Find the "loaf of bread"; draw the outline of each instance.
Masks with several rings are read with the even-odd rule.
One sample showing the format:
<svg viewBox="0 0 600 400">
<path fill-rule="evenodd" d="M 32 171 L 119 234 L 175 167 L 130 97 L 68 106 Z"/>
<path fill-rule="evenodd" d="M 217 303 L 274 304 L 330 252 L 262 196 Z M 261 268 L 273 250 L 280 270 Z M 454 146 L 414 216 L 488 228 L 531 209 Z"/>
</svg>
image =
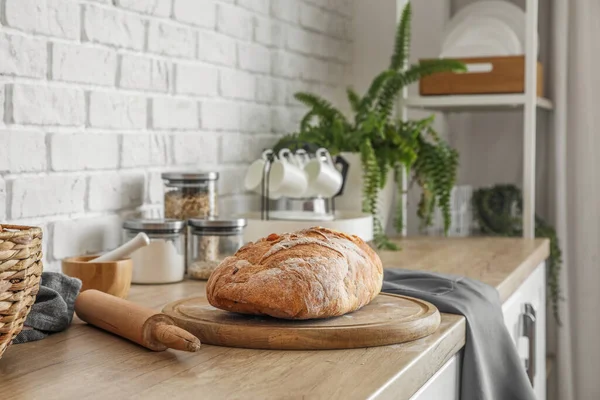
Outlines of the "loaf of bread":
<svg viewBox="0 0 600 400">
<path fill-rule="evenodd" d="M 307 319 L 339 316 L 356 310 L 368 304 L 382 289 L 383 268 L 379 256 L 360 238 L 325 228 L 316 227 L 282 235 L 273 234 L 256 242 L 245 245 L 233 256 L 224 259 L 211 275 L 207 284 L 207 298 L 211 305 L 221 309 L 245 314 L 264 315 L 286 319 Z"/>
</svg>

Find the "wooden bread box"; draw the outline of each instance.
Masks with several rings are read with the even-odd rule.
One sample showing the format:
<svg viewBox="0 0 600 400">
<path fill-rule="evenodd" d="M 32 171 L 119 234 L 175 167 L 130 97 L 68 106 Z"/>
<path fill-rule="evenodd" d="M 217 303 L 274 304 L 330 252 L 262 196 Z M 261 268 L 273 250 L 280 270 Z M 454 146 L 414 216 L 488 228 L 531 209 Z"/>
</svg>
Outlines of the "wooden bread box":
<svg viewBox="0 0 600 400">
<path fill-rule="evenodd" d="M 462 73 L 441 73 L 422 78 L 420 82 L 420 96 L 438 95 L 493 94 L 524 93 L 525 87 L 525 58 L 523 54 L 519 56 L 485 57 L 459 59 L 467 65 L 468 72 Z M 537 96 L 542 98 L 544 93 L 543 82 L 543 67 L 538 60 L 537 65 Z"/>
</svg>

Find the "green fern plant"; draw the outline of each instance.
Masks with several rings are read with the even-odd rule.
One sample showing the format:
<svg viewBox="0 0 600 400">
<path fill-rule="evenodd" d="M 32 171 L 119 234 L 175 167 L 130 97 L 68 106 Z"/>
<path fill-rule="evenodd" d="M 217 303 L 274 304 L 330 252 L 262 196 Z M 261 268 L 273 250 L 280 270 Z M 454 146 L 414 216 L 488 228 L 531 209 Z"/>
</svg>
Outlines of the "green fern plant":
<svg viewBox="0 0 600 400">
<path fill-rule="evenodd" d="M 415 121 L 403 121 L 394 116 L 394 108 L 402 89 L 426 76 L 442 72 L 454 72 L 465 71 L 464 63 L 444 59 L 423 61 L 409 66 L 412 6 L 408 3 L 403 10 L 396 33 L 393 53 L 388 68 L 375 76 L 363 97 L 351 88 L 346 89 L 353 118 L 348 118 L 329 101 L 315 94 L 301 92 L 294 94 L 297 100 L 307 106 L 308 110 L 301 122 L 299 132 L 284 136 L 275 147 L 275 152 L 284 147 L 293 148 L 300 143 L 311 143 L 326 148 L 334 155 L 342 151 L 360 153 L 363 170 L 363 211 L 373 214 L 375 244 L 380 248 L 392 249 L 396 247 L 385 234 L 377 205 L 378 195 L 386 183 L 388 172 L 393 169 L 395 181 L 401 190 L 402 167 L 408 172 L 407 176 L 422 187 L 423 193 L 418 214 L 425 225 L 430 224 L 436 206 L 442 209 L 446 231 L 450 224 L 449 202 L 451 189 L 455 182 L 458 154 L 437 136 L 432 126 L 433 117 Z M 402 204 L 399 197 L 396 209 L 395 224 L 398 230 L 402 229 Z"/>
<path fill-rule="evenodd" d="M 456 181 L 456 172 L 458 165 L 458 153 L 439 137 L 431 127 L 427 127 L 425 131 L 427 135 L 419 135 L 419 153 L 413 168 L 417 180 L 423 191 L 418 209 L 418 215 L 425 226 L 431 225 L 435 208 L 439 207 L 442 212 L 444 223 L 444 231 L 447 232 L 451 224 L 450 196 Z"/>
</svg>

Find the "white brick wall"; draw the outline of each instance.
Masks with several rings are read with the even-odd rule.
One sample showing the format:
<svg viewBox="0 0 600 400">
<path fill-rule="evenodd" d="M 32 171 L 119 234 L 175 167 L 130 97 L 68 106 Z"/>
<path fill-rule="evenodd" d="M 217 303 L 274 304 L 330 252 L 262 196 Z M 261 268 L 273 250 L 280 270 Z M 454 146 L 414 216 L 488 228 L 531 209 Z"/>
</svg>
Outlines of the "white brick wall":
<svg viewBox="0 0 600 400">
<path fill-rule="evenodd" d="M 203 27 L 214 29 L 216 24 L 216 3 L 211 0 L 204 0 L 200 1 L 196 0 L 174 0 L 173 9 L 174 18 L 179 21 Z"/>
<path fill-rule="evenodd" d="M 168 17 L 171 12 L 171 0 L 115 0 L 116 5 L 131 10 L 158 16 L 164 17 Z"/>
<path fill-rule="evenodd" d="M 5 183 L 4 179 L 0 178 L 0 218 L 3 220 L 7 219 L 6 218 L 6 190 Z"/>
<path fill-rule="evenodd" d="M 78 212 L 84 211 L 84 198 L 86 189 L 85 176 L 61 175 L 57 175 L 34 177 L 21 177 L 8 180 L 11 185 L 9 195 L 11 200 L 10 219 L 16 219 L 30 217 L 37 217 L 56 214 Z"/>
<path fill-rule="evenodd" d="M 147 121 L 147 100 L 143 97 L 137 95 L 121 94 L 109 92 L 91 92 L 89 96 L 89 125 L 96 128 L 129 129 L 142 129 L 146 127 Z"/>
<path fill-rule="evenodd" d="M 204 101 L 201 106 L 201 122 L 202 128 L 210 130 L 226 130 L 235 131 L 240 129 L 240 113 L 241 105 L 237 103 L 225 101 Z"/>
<path fill-rule="evenodd" d="M 298 23 L 299 7 L 302 2 L 297 1 L 281 0 L 271 0 L 271 14 L 274 18 L 279 19 L 283 21 L 294 23 Z"/>
<path fill-rule="evenodd" d="M 152 21 L 149 26 L 148 41 L 148 51 L 168 56 L 182 57 L 187 58 L 194 58 L 197 48 L 196 41 L 197 33 L 192 29 L 175 25 L 168 23 L 156 22 Z"/>
<path fill-rule="evenodd" d="M 85 108 L 84 93 L 82 89 L 30 84 L 18 84 L 8 85 L 8 91 L 11 98 L 4 100 L 9 102 L 8 109 L 12 111 L 12 115 L 5 116 L 9 121 L 19 124 L 44 125 L 78 126 L 83 125 L 85 118 Z"/>
<path fill-rule="evenodd" d="M 169 157 L 170 151 L 170 137 L 165 134 L 152 134 L 145 133 L 141 134 L 130 134 L 124 135 L 122 139 L 121 166 L 125 168 L 130 167 L 135 167 L 158 166 L 165 165 L 170 161 Z"/>
<path fill-rule="evenodd" d="M 55 259 L 65 258 L 73 255 L 112 249 L 120 244 L 121 236 L 121 220 L 116 214 L 102 217 L 61 220 L 53 223 L 52 236 L 52 254 Z M 77 237 L 79 240 L 72 240 Z"/>
<path fill-rule="evenodd" d="M 115 172 L 91 176 L 89 180 L 89 193 L 88 206 L 91 211 L 116 210 L 142 205 L 143 200 L 145 178 L 143 173 L 139 172 L 135 172 L 119 173 Z"/>
<path fill-rule="evenodd" d="M 251 100 L 254 100 L 256 89 L 256 76 L 250 73 L 248 73 L 243 71 L 226 69 L 221 71 L 220 76 L 220 88 L 222 96 L 228 98 Z"/>
<path fill-rule="evenodd" d="M 105 8 L 89 5 L 84 7 L 83 35 L 86 40 L 111 46 L 140 50 L 144 47 L 145 37 L 145 26 L 146 22 L 142 18 L 126 13 L 119 12 L 117 9 Z"/>
<path fill-rule="evenodd" d="M 163 97 L 159 97 L 152 100 L 152 110 L 153 128 L 160 129 L 196 129 L 199 127 L 198 112 L 198 103 L 187 99 L 178 99 Z"/>
<path fill-rule="evenodd" d="M 62 134 L 51 134 L 49 143 L 50 151 L 51 167 L 53 171 L 70 171 L 103 169 L 114 169 L 118 167 L 119 153 L 119 137 L 114 134 Z"/>
<path fill-rule="evenodd" d="M 86 47 L 75 44 L 55 43 L 52 47 L 52 65 L 51 70 L 53 79 L 59 81 L 86 83 L 108 86 L 114 86 L 117 67 L 117 55 L 115 51 L 100 47 Z M 86 64 L 86 68 L 81 67 Z"/>
<path fill-rule="evenodd" d="M 295 129 L 304 109 L 291 98 L 296 90 L 317 90 L 330 97 L 343 95 L 344 77 L 350 68 L 349 0 L 0 0 L 0 207 L 0 222 L 35 224 L 45 228 L 45 264 L 56 269 L 64 257 L 107 250 L 120 244 L 122 219 L 132 215 L 155 215 L 163 200 L 162 171 L 187 168 L 220 170 L 221 213 L 247 210 L 257 205 L 254 197 L 243 193 L 239 183 L 247 166 L 282 133 Z"/>
<path fill-rule="evenodd" d="M 179 63 L 176 67 L 176 74 L 177 78 L 176 83 L 176 92 L 182 94 L 188 94 L 204 96 L 216 96 L 218 93 L 219 81 L 218 68 L 213 66 L 193 64 L 194 63 Z"/>
<path fill-rule="evenodd" d="M 0 171 L 23 172 L 42 171 L 46 170 L 47 164 L 47 154 L 45 136 L 44 132 L 34 131 L 0 131 Z"/>
<path fill-rule="evenodd" d="M 32 32 L 50 36 L 60 37 L 70 39 L 77 39 L 80 33 L 79 8 L 77 4 L 68 0 L 5 0 L 5 17 L 7 26 L 28 32 Z"/>
<path fill-rule="evenodd" d="M 242 7 L 252 11 L 256 11 L 262 14 L 269 14 L 269 0 L 237 0 L 237 4 Z"/>
<path fill-rule="evenodd" d="M 269 73 L 271 68 L 271 59 L 270 52 L 268 48 L 260 45 L 241 43 L 238 46 L 238 51 L 239 67 L 248 71 L 264 73 Z"/>
<path fill-rule="evenodd" d="M 264 45 L 276 47 L 282 47 L 285 38 L 284 34 L 285 24 L 279 21 L 265 17 L 255 17 L 255 41 Z"/>
<path fill-rule="evenodd" d="M 198 55 L 199 59 L 210 63 L 231 66 L 235 66 L 237 58 L 236 55 L 236 44 L 235 40 L 222 34 L 210 31 L 200 31 L 198 38 Z"/>
<path fill-rule="evenodd" d="M 240 7 L 224 4 L 219 4 L 217 10 L 217 30 L 224 33 L 240 39 L 247 39 L 251 37 L 253 32 L 253 14 Z"/>
<path fill-rule="evenodd" d="M 218 161 L 218 140 L 217 135 L 213 132 L 204 132 L 200 135 L 194 134 L 177 134 L 173 136 L 173 148 L 174 160 L 176 164 L 185 165 L 205 165 L 216 164 Z"/>
<path fill-rule="evenodd" d="M 15 75 L 25 77 L 42 78 L 46 76 L 47 72 L 47 46 L 45 41 L 12 34 L 0 33 L 0 74 L 5 75 Z"/>
<path fill-rule="evenodd" d="M 240 131 L 245 132 L 262 133 L 271 131 L 270 111 L 270 107 L 263 105 L 247 105 L 240 108 Z"/>
<path fill-rule="evenodd" d="M 120 88 L 145 90 L 161 92 L 165 92 L 169 90 L 169 84 L 172 78 L 170 73 L 171 67 L 169 62 L 159 59 L 142 56 L 125 54 L 121 56 L 120 77 L 119 83 Z"/>
</svg>

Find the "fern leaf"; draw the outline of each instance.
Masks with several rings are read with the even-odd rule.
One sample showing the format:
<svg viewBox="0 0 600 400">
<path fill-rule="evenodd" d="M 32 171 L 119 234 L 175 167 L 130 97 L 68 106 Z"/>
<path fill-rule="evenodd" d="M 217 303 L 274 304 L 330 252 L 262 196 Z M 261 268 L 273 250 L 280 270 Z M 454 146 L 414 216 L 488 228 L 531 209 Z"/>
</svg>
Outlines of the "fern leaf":
<svg viewBox="0 0 600 400">
<path fill-rule="evenodd" d="M 316 116 L 314 109 L 311 109 L 311 110 L 307 112 L 305 116 L 302 119 L 300 123 L 300 131 L 303 132 L 307 131 L 313 118 Z"/>
<path fill-rule="evenodd" d="M 343 113 L 336 108 L 328 101 L 316 95 L 310 93 L 302 92 L 298 92 L 293 96 L 300 102 L 311 108 L 315 115 L 327 121 L 331 120 L 335 117 L 339 117 L 343 122 L 348 123 Z"/>
<path fill-rule="evenodd" d="M 370 86 L 367 92 L 363 98 L 360 105 L 360 113 L 364 114 L 372 109 L 373 104 L 377 99 L 379 95 L 381 90 L 388 79 L 394 76 L 394 71 L 386 70 L 381 73 L 375 77 Z"/>
<path fill-rule="evenodd" d="M 403 88 L 418 81 L 423 77 L 442 72 L 458 72 L 466 70 L 464 63 L 454 60 L 438 59 L 440 60 L 429 60 L 420 62 L 419 64 L 413 65 L 406 71 L 396 71 L 394 75 L 386 81 L 379 97 L 377 108 L 380 113 L 386 118 L 391 117 L 394 105 L 398 95 Z"/>
<path fill-rule="evenodd" d="M 406 70 L 405 74 L 409 81 L 415 82 L 423 77 L 443 72 L 466 72 L 466 65 L 461 61 L 449 59 L 434 59 L 432 60 L 423 60 L 418 63 L 411 66 Z"/>
<path fill-rule="evenodd" d="M 380 182 L 380 173 L 376 155 L 370 140 L 364 140 L 364 141 L 361 147 L 361 162 L 363 170 L 363 212 L 374 214 L 374 218 L 377 214 L 377 199 L 379 194 Z"/>
<path fill-rule="evenodd" d="M 397 190 L 396 206 L 395 211 L 394 222 L 394 226 L 397 233 L 402 233 L 404 226 L 404 214 L 403 203 L 402 198 L 404 194 L 403 191 L 403 179 L 402 168 L 401 164 L 397 163 L 394 167 L 394 179 L 396 184 Z"/>
<path fill-rule="evenodd" d="M 349 87 L 348 89 L 347 87 L 347 94 L 350 105 L 353 112 L 358 113 L 360 109 L 361 101 L 360 97 L 353 88 Z"/>
<path fill-rule="evenodd" d="M 318 96 L 311 93 L 303 92 L 298 92 L 294 94 L 294 98 L 310 108 L 319 108 L 328 109 L 334 107 L 328 101 Z"/>
<path fill-rule="evenodd" d="M 408 56 L 410 51 L 411 31 L 411 24 L 412 14 L 411 3 L 408 1 L 402 12 L 399 24 L 396 33 L 394 49 L 394 52 L 391 58 L 390 69 L 396 71 L 404 68 L 408 60 Z"/>
<path fill-rule="evenodd" d="M 376 107 L 379 113 L 386 119 L 391 117 L 394 104 L 401 89 L 412 82 L 408 80 L 404 73 L 400 72 L 397 72 L 386 81 L 381 91 L 381 93 L 378 99 Z"/>
<path fill-rule="evenodd" d="M 384 234 L 375 234 L 373 240 L 374 245 L 375 244 L 376 248 L 382 250 L 395 251 L 399 250 L 399 248 L 397 244 L 393 242 Z"/>
<path fill-rule="evenodd" d="M 435 143 L 431 143 L 422 135 L 419 139 L 419 154 L 415 166 L 415 172 L 420 184 L 423 189 L 418 214 L 422 221 L 424 226 L 430 226 L 436 206 L 441 210 L 444 222 L 444 233 L 447 233 L 451 223 L 451 213 L 450 202 L 452 190 L 456 181 L 456 173 L 458 165 L 458 153 L 453 149 L 444 141 L 440 139 Z"/>
<path fill-rule="evenodd" d="M 330 152 L 335 154 L 338 151 L 336 150 L 344 147 L 344 134 L 348 128 L 343 125 L 339 118 L 335 118 L 330 128 L 332 139 L 332 148 L 328 148 Z"/>
</svg>

